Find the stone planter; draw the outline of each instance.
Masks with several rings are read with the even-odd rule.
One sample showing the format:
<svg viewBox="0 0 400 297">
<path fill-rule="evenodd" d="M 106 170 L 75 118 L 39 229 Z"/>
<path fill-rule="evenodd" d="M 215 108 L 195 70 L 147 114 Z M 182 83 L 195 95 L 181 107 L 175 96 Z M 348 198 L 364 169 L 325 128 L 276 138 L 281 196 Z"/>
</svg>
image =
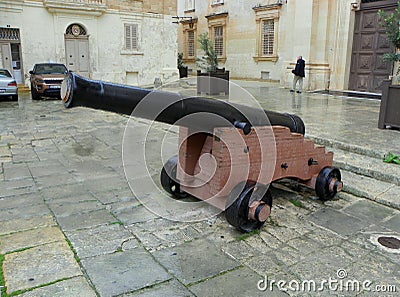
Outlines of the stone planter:
<svg viewBox="0 0 400 297">
<path fill-rule="evenodd" d="M 228 96 L 229 92 L 229 71 L 225 71 L 225 68 L 221 69 L 214 71 L 203 73 L 199 70 L 197 72 L 197 94 L 204 93 L 208 95 L 218 95 L 222 93 Z"/>
<path fill-rule="evenodd" d="M 387 127 L 391 127 L 400 128 L 400 85 L 393 85 L 391 80 L 384 80 L 382 84 L 382 96 L 379 115 L 378 128 L 383 129 Z"/>
</svg>

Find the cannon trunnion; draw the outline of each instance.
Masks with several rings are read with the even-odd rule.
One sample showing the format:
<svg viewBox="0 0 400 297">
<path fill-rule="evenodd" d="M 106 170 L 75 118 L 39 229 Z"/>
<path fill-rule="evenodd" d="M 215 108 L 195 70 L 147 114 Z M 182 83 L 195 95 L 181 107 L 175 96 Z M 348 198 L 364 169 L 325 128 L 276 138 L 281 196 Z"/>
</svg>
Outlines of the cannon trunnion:
<svg viewBox="0 0 400 297">
<path fill-rule="evenodd" d="M 323 200 L 331 199 L 343 188 L 340 170 L 332 166 L 334 153 L 326 151 L 324 147 L 315 145 L 312 141 L 304 138 L 305 128 L 303 121 L 297 116 L 258 109 L 209 98 L 196 97 L 184 98 L 178 93 L 155 91 L 87 79 L 70 72 L 62 84 L 61 97 L 66 107 L 81 106 L 115 112 L 153 120 L 179 126 L 179 150 L 177 155 L 170 158 L 161 170 L 160 181 L 164 190 L 177 199 L 182 199 L 190 194 L 224 211 L 228 222 L 244 233 L 261 228 L 271 213 L 272 199 L 269 184 L 284 178 L 294 179 L 314 189 L 318 197 Z M 196 117 L 196 114 L 213 114 L 212 120 L 204 116 Z"/>
</svg>

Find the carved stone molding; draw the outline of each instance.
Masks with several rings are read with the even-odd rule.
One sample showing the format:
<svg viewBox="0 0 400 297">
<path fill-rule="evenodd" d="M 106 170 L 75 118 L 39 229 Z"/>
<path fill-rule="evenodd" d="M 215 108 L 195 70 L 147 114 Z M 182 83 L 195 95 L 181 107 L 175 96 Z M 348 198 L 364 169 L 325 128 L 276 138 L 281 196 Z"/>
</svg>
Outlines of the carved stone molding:
<svg viewBox="0 0 400 297">
<path fill-rule="evenodd" d="M 107 9 L 106 0 L 86 0 L 82 1 L 72 0 L 43 0 L 43 5 L 49 12 L 54 13 L 64 12 L 84 14 L 98 16 L 102 15 Z"/>
</svg>

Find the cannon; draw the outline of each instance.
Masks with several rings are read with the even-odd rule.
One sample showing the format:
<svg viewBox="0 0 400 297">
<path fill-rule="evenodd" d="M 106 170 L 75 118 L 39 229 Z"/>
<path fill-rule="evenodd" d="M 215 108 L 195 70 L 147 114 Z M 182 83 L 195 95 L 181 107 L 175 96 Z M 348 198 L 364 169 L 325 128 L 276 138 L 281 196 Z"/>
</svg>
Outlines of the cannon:
<svg viewBox="0 0 400 297">
<path fill-rule="evenodd" d="M 326 200 L 333 198 L 343 187 L 340 170 L 332 166 L 334 153 L 326 151 L 324 147 L 315 145 L 312 141 L 304 138 L 305 126 L 301 118 L 293 114 L 275 112 L 203 97 L 185 97 L 177 93 L 145 89 L 100 81 L 91 80 L 70 72 L 61 85 L 61 97 L 66 108 L 81 106 L 129 115 L 179 126 L 179 145 L 178 154 L 170 158 L 161 169 L 160 182 L 165 191 L 178 200 L 191 195 L 212 205 L 225 212 L 227 221 L 242 232 L 249 232 L 261 228 L 271 213 L 272 203 L 272 196 L 268 186 L 273 182 L 286 178 L 294 179 L 314 189 L 319 199 Z"/>
</svg>

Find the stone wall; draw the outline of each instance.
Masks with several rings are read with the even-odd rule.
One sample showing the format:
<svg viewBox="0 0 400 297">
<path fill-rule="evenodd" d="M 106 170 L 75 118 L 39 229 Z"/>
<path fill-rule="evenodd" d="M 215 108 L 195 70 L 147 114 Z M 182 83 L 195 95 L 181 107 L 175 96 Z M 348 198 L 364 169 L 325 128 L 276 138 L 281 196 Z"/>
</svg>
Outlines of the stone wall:
<svg viewBox="0 0 400 297">
<path fill-rule="evenodd" d="M 89 43 L 89 51 L 90 77 L 119 83 L 129 83 L 139 85 L 147 85 L 152 84 L 156 78 L 161 78 L 163 82 L 168 78 L 170 79 L 178 77 L 176 66 L 177 42 L 176 26 L 172 22 L 171 16 L 176 14 L 176 1 L 169 0 L 165 1 L 126 1 L 106 0 L 107 6 L 102 5 L 95 9 L 65 4 L 59 1 L 52 0 L 48 1 L 32 1 L 18 2 L 15 6 L 11 0 L 7 5 L 8 9 L 0 8 L 0 27 L 20 28 L 21 38 L 21 50 L 23 70 L 26 85 L 29 85 L 28 73 L 36 62 L 60 62 L 66 64 L 65 33 L 68 26 L 75 23 L 81 25 L 87 32 Z M 124 23 L 138 24 L 139 46 L 138 52 L 124 52 Z M 154 7 L 155 11 L 150 11 L 150 7 Z M 163 10 L 169 14 L 162 14 Z"/>
<path fill-rule="evenodd" d="M 354 22 L 354 12 L 351 4 L 353 0 L 305 0 L 297 1 L 293 0 L 281 1 L 272 0 L 226 1 L 223 5 L 211 6 L 209 1 L 196 1 L 195 12 L 184 12 L 184 0 L 178 0 L 178 15 L 197 17 L 197 36 L 209 30 L 206 16 L 213 13 L 228 12 L 226 34 L 226 60 L 221 66 L 229 70 L 233 78 L 260 79 L 260 78 L 278 81 L 285 87 L 291 87 L 293 76 L 291 72 L 298 56 L 302 55 L 306 62 L 306 76 L 303 87 L 307 90 L 325 89 L 329 88 L 342 89 L 347 88 Z M 258 32 L 255 7 L 260 5 L 264 7 L 275 6 L 273 10 L 265 12 L 278 15 L 277 30 L 277 56 L 276 60 L 256 59 Z M 183 26 L 180 24 L 179 41 L 179 51 L 184 52 L 184 43 Z M 188 65 L 193 70 L 197 69 L 196 65 L 192 60 Z M 198 50 L 197 55 L 201 54 Z"/>
</svg>

